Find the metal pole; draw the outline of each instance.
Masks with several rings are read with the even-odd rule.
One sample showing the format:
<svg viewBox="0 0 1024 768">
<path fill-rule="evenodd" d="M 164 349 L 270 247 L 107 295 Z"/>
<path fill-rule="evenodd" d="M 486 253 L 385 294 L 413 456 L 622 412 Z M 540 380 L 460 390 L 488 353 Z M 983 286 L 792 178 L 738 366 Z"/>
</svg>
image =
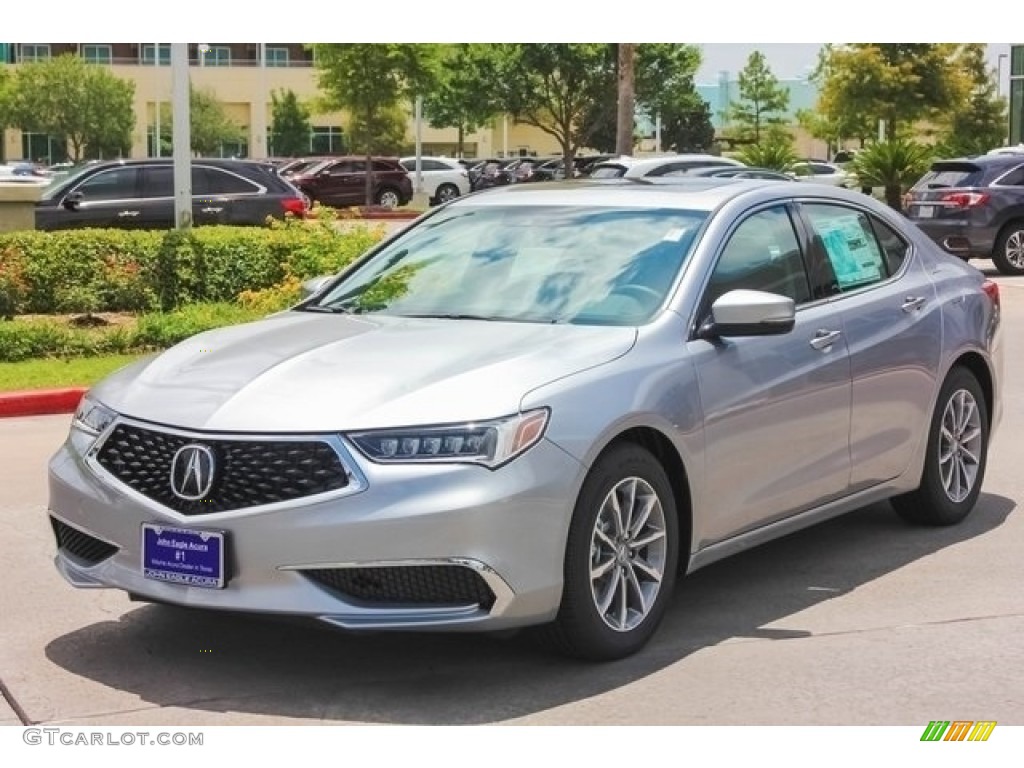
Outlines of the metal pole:
<svg viewBox="0 0 1024 768">
<path fill-rule="evenodd" d="M 423 195 L 422 158 L 422 107 L 423 101 L 422 96 L 417 95 L 415 99 L 415 153 L 416 157 L 415 164 L 415 191 L 416 195 Z"/>
<path fill-rule="evenodd" d="M 503 116 L 503 152 L 502 157 L 508 157 L 508 118 L 507 114 Z"/>
<path fill-rule="evenodd" d="M 185 230 L 190 229 L 192 221 L 191 154 L 188 52 L 187 43 L 171 43 L 173 137 L 173 153 L 175 216 L 176 228 Z"/>
<path fill-rule="evenodd" d="M 155 128 L 154 132 L 155 150 L 155 157 L 162 157 L 161 148 L 161 137 L 160 126 L 161 116 L 160 112 L 161 102 L 161 91 L 159 73 L 159 42 L 154 44 L 154 66 L 157 67 L 156 88 L 155 115 Z"/>
<path fill-rule="evenodd" d="M 256 111 L 258 119 L 254 139 L 254 146 L 250 148 L 250 156 L 263 157 L 269 157 L 269 124 L 267 110 L 266 77 L 266 43 L 259 43 L 259 80 L 258 84 L 259 100 Z"/>
<path fill-rule="evenodd" d="M 655 151 L 661 153 L 661 133 L 662 125 L 660 113 L 656 115 L 655 124 Z"/>
</svg>

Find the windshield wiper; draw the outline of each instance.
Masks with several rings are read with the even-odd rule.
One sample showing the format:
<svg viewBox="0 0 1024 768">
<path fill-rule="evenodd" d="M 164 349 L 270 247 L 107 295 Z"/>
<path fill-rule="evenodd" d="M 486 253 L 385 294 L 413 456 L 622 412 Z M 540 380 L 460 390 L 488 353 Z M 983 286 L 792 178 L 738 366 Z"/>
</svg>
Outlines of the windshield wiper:
<svg viewBox="0 0 1024 768">
<path fill-rule="evenodd" d="M 301 308 L 301 311 L 336 314 L 353 314 L 352 309 L 344 306 L 334 306 L 316 305 L 314 304 Z"/>
<path fill-rule="evenodd" d="M 463 313 L 414 313 L 412 314 L 401 314 L 396 316 L 411 318 L 432 318 L 447 319 L 492 321 L 506 318 L 496 318 L 491 316 L 487 316 Z"/>
</svg>

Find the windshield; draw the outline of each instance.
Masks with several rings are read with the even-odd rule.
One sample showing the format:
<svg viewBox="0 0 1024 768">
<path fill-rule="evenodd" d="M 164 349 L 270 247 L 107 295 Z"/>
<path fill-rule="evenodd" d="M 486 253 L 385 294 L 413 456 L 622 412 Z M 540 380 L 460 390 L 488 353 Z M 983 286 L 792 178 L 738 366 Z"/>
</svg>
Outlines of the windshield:
<svg viewBox="0 0 1024 768">
<path fill-rule="evenodd" d="M 485 206 L 452 208 L 436 214 L 389 245 L 314 303 L 304 307 L 307 311 L 376 312 L 402 316 L 465 318 L 529 322 L 616 325 L 634 325 L 648 321 L 665 299 L 707 213 L 673 209 Z"/>
</svg>

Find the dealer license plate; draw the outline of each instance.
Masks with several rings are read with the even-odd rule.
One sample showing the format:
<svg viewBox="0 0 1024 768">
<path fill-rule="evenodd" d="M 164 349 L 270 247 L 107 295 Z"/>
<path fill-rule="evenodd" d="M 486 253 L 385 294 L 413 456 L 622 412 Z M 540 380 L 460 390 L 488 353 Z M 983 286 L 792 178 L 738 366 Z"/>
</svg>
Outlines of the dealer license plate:
<svg viewBox="0 0 1024 768">
<path fill-rule="evenodd" d="M 146 578 L 185 585 L 206 588 L 221 588 L 225 587 L 224 550 L 224 536 L 222 532 L 181 529 L 148 523 L 142 525 L 142 563 L 143 573 Z"/>
</svg>

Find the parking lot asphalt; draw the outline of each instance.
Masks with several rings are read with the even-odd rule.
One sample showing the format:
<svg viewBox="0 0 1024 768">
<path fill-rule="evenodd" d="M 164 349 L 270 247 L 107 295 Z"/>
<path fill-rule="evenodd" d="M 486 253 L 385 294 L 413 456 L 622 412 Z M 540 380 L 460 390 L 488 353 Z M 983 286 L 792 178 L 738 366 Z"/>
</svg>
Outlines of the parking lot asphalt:
<svg viewBox="0 0 1024 768">
<path fill-rule="evenodd" d="M 1017 508 L 1023 496 L 1024 410 L 1024 278 L 996 278 L 1002 287 L 1006 360 L 1003 422 L 992 444 L 986 482 L 977 508 L 964 524 L 948 529 L 919 529 L 902 524 L 886 503 L 872 506 L 705 568 L 683 581 L 660 631 L 648 648 L 633 658 L 605 665 L 579 664 L 549 654 L 523 638 L 401 634 L 353 635 L 297 623 L 133 603 L 120 591 L 72 589 L 52 566 L 54 547 L 46 516 L 45 462 L 67 433 L 68 415 L 0 419 L 0 554 L 6 585 L 0 593 L 0 679 L 9 701 L 0 700 L 0 724 L 190 725 L 359 723 L 402 724 L 739 724 L 924 725 L 935 719 L 997 720 L 1000 725 L 1024 724 L 1024 564 L 1024 517 Z"/>
</svg>

